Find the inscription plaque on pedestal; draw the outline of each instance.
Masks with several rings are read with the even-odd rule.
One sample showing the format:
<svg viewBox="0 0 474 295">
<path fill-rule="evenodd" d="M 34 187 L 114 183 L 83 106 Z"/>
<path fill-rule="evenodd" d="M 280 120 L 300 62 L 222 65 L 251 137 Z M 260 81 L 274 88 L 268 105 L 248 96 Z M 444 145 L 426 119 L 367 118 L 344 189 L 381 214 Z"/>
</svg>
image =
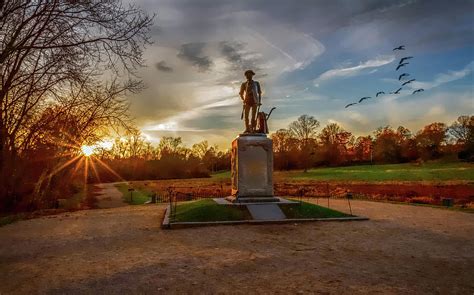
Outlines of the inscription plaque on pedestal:
<svg viewBox="0 0 474 295">
<path fill-rule="evenodd" d="M 231 176 L 232 180 L 232 198 L 234 202 L 268 202 L 279 201 L 273 195 L 273 161 L 272 140 L 268 138 L 265 134 L 240 134 L 232 143 L 232 153 L 231 164 L 232 172 Z"/>
</svg>

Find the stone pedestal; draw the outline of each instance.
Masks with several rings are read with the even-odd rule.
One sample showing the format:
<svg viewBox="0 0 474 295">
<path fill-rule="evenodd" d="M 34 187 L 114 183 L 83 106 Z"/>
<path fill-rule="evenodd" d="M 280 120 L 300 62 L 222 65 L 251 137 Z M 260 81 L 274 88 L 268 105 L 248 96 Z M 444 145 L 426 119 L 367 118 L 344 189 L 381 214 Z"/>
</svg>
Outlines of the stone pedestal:
<svg viewBox="0 0 474 295">
<path fill-rule="evenodd" d="M 275 202 L 280 200 L 273 196 L 273 159 L 272 140 L 267 137 L 266 134 L 240 134 L 232 143 L 231 173 L 232 183 L 232 196 L 230 199 L 234 202 L 248 203 L 263 202 Z"/>
</svg>

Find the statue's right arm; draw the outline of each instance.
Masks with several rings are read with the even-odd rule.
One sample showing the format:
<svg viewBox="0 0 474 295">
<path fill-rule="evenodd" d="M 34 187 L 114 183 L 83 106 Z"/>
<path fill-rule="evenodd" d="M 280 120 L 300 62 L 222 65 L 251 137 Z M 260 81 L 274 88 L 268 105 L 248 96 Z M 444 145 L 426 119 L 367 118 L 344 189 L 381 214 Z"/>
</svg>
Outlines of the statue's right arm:
<svg viewBox="0 0 474 295">
<path fill-rule="evenodd" d="M 243 96 L 245 88 L 245 83 L 242 83 L 241 86 L 239 94 L 242 100 L 244 100 L 244 96 Z"/>
</svg>

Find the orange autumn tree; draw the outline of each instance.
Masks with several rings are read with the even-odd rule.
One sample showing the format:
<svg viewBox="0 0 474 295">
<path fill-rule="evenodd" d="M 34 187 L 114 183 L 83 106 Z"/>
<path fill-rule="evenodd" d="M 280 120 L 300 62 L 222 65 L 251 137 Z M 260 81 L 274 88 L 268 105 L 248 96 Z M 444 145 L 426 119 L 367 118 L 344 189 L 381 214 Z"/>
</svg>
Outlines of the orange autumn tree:
<svg viewBox="0 0 474 295">
<path fill-rule="evenodd" d="M 442 146 L 446 143 L 447 135 L 447 128 L 446 124 L 440 122 L 436 122 L 428 125 L 418 132 L 416 136 L 416 142 L 420 152 L 420 156 L 424 159 L 434 159 L 439 158 L 442 154 Z"/>
</svg>

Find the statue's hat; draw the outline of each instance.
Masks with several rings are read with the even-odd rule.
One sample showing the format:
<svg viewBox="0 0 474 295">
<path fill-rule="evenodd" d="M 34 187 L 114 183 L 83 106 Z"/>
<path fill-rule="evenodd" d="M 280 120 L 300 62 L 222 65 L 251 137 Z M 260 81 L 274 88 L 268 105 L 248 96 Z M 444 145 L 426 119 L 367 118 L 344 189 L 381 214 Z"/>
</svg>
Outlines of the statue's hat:
<svg viewBox="0 0 474 295">
<path fill-rule="evenodd" d="M 246 77 L 247 75 L 248 74 L 255 75 L 255 73 L 251 70 L 246 70 L 244 74 Z"/>
</svg>

